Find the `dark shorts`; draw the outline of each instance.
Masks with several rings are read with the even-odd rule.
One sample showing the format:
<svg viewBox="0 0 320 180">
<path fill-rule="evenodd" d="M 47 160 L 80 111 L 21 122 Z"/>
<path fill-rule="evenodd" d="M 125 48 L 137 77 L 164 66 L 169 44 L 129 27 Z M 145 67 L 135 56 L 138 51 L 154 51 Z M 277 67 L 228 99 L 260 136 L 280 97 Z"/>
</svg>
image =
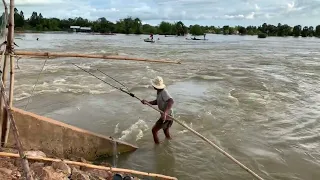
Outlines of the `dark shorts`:
<svg viewBox="0 0 320 180">
<path fill-rule="evenodd" d="M 155 125 L 160 128 L 165 129 L 170 128 L 172 126 L 173 122 L 173 120 L 167 120 L 163 122 L 162 118 L 161 120 L 160 118 L 156 123 Z"/>
</svg>

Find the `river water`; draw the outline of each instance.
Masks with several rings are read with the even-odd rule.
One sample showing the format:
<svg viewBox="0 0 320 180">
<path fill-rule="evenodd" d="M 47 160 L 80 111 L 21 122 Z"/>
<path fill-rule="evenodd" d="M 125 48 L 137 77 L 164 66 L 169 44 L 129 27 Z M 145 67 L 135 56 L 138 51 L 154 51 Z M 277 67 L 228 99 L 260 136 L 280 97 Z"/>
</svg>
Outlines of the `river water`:
<svg viewBox="0 0 320 180">
<path fill-rule="evenodd" d="M 200 139 L 176 123 L 171 127 L 172 140 L 166 141 L 161 130 L 159 134 L 162 142 L 159 146 L 154 145 L 151 132 L 152 125 L 159 118 L 159 113 L 142 104 L 135 99 L 114 89 L 75 67 L 70 63 L 75 63 L 92 72 L 102 76 L 96 69 L 101 70 L 127 85 L 132 92 L 142 98 L 153 100 L 156 94 L 150 85 L 150 79 L 161 75 L 175 101 L 174 108 L 176 117 L 217 144 L 241 162 L 266 179 L 301 179 L 308 180 L 320 178 L 320 144 L 319 139 L 320 121 L 320 39 L 312 38 L 275 38 L 259 39 L 254 36 L 237 36 L 207 35 L 208 41 L 188 41 L 183 37 L 174 37 L 154 36 L 161 39 L 154 44 L 142 42 L 148 36 L 124 35 L 106 36 L 79 34 L 49 34 L 16 34 L 17 49 L 40 51 L 118 55 L 157 59 L 180 60 L 182 65 L 91 59 L 65 58 L 48 60 L 40 77 L 32 98 L 26 108 L 26 103 L 45 60 L 38 58 L 23 58 L 18 61 L 20 69 L 16 69 L 15 98 L 14 105 L 23 109 L 92 131 L 117 138 L 136 145 L 140 148 L 132 153 L 119 156 L 117 166 L 122 167 L 174 176 L 180 179 L 253 179 L 251 175 Z"/>
</svg>

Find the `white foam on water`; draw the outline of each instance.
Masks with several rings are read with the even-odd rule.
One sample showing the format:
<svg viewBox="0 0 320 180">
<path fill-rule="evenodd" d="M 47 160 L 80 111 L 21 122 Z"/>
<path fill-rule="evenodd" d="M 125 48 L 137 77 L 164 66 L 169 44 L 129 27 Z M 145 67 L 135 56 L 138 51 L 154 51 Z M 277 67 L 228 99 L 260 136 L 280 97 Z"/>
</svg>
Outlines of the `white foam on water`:
<svg viewBox="0 0 320 180">
<path fill-rule="evenodd" d="M 236 90 L 235 89 L 231 89 L 228 94 L 228 98 L 229 98 L 234 101 L 237 105 L 239 105 L 239 101 L 236 97 L 232 96 L 232 92 Z"/>
<path fill-rule="evenodd" d="M 139 132 L 136 137 L 136 141 L 140 140 L 143 136 L 144 135 L 142 130 L 140 128 Z"/>
<path fill-rule="evenodd" d="M 203 76 L 198 76 L 201 78 L 205 80 L 222 80 L 225 78 L 221 77 L 206 75 L 201 75 Z"/>
<path fill-rule="evenodd" d="M 115 127 L 114 132 L 115 134 L 119 132 L 119 123 L 117 123 Z"/>
<path fill-rule="evenodd" d="M 66 80 L 62 78 L 58 78 L 60 79 L 55 79 L 53 82 L 53 84 L 63 85 L 64 82 L 66 82 Z"/>
<path fill-rule="evenodd" d="M 128 138 L 132 138 L 134 135 L 136 141 L 142 138 L 143 136 L 143 131 L 145 131 L 149 129 L 148 126 L 144 120 L 140 119 L 136 122 L 137 123 L 132 124 L 129 128 L 121 132 L 122 136 L 119 139 L 119 140 L 124 141 Z"/>
<path fill-rule="evenodd" d="M 181 131 L 176 132 L 179 134 L 183 134 L 189 131 L 190 130 L 185 129 Z M 189 126 L 192 130 L 193 129 L 193 125 L 191 121 Z M 181 122 L 186 125 L 188 125 L 183 121 Z"/>
<path fill-rule="evenodd" d="M 14 100 L 17 101 L 18 101 L 22 100 L 31 96 L 31 94 L 24 92 L 20 93 L 22 94 L 15 95 L 15 96 Z"/>
</svg>

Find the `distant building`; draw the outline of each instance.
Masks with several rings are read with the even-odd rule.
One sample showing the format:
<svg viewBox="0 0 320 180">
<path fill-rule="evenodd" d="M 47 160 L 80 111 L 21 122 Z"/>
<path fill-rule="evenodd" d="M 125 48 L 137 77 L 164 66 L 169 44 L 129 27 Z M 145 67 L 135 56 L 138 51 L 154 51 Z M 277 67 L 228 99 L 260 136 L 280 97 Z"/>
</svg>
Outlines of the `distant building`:
<svg viewBox="0 0 320 180">
<path fill-rule="evenodd" d="M 75 32 L 91 32 L 92 31 L 91 27 L 87 27 L 75 26 L 70 26 L 70 29 L 74 31 Z"/>
</svg>

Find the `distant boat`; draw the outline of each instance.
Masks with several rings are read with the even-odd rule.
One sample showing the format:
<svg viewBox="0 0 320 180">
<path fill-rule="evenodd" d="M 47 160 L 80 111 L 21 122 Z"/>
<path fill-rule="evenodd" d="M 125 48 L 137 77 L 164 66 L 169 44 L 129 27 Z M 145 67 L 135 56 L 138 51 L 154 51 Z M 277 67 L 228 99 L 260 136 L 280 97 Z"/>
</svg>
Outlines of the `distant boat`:
<svg viewBox="0 0 320 180">
<path fill-rule="evenodd" d="M 209 39 L 205 39 L 193 38 L 186 38 L 186 40 L 207 40 Z"/>
<path fill-rule="evenodd" d="M 143 42 L 150 42 L 152 43 L 156 42 L 152 39 L 148 38 L 143 40 L 145 41 Z"/>
</svg>

